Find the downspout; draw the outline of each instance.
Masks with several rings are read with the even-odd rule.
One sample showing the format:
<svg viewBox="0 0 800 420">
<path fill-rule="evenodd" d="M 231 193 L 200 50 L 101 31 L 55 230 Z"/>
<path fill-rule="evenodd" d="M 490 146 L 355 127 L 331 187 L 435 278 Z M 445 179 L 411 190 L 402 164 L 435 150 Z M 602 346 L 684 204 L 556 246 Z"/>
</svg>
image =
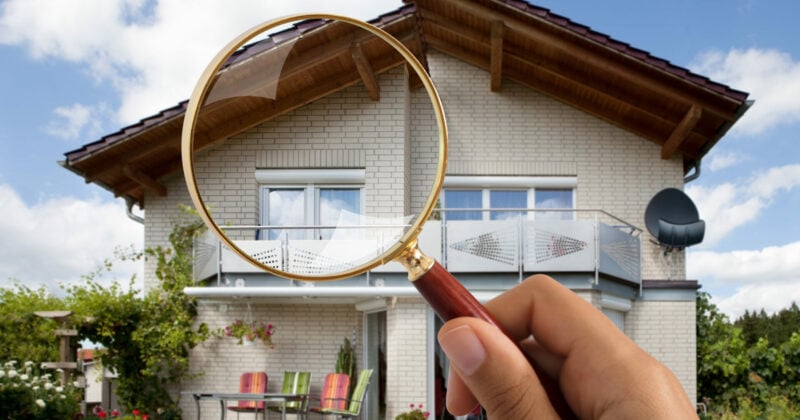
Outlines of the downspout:
<svg viewBox="0 0 800 420">
<path fill-rule="evenodd" d="M 144 217 L 139 216 L 133 213 L 132 208 L 135 204 L 134 200 L 130 198 L 126 197 L 125 199 L 126 205 L 126 214 L 128 218 L 140 224 L 144 225 L 145 220 Z"/>
</svg>

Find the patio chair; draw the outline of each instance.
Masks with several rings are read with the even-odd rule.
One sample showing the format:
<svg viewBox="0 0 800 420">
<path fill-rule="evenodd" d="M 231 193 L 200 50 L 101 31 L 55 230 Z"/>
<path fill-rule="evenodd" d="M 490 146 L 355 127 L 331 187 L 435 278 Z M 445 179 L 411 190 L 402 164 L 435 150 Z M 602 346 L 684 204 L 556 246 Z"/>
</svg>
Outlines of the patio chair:
<svg viewBox="0 0 800 420">
<path fill-rule="evenodd" d="M 268 375 L 264 372 L 245 372 L 240 376 L 239 393 L 265 393 L 267 388 Z M 254 413 L 254 418 L 257 418 L 258 412 L 264 411 L 265 405 L 264 401 L 246 400 L 239 400 L 235 406 L 228 406 L 227 409 L 237 413 L 237 420 L 240 412 Z"/>
<path fill-rule="evenodd" d="M 345 410 L 349 391 L 350 379 L 349 375 L 342 373 L 329 373 L 326 377 L 324 382 L 320 399 L 320 406 L 309 409 L 313 413 L 326 414 L 326 410 Z"/>
<path fill-rule="evenodd" d="M 359 416 L 366 396 L 366 393 L 373 370 L 371 369 L 365 369 L 360 372 L 358 380 L 349 400 L 347 400 L 347 408 L 342 410 L 334 409 L 324 409 L 315 410 L 316 413 L 327 415 L 333 415 L 338 418 L 351 418 Z"/>
<path fill-rule="evenodd" d="M 310 390 L 311 372 L 292 372 L 286 371 L 284 375 L 282 387 L 280 393 L 283 394 L 289 394 L 304 395 L 306 399 L 283 402 L 276 405 L 270 405 L 267 407 L 270 411 L 283 412 L 285 407 L 285 413 L 290 414 L 295 414 L 307 418 L 309 405 L 308 396 Z"/>
</svg>

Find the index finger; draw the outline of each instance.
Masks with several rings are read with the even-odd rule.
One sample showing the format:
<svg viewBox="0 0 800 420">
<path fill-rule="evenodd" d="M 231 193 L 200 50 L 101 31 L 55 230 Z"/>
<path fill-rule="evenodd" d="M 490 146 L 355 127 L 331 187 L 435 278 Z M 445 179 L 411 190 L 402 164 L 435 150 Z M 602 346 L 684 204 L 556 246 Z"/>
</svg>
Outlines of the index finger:
<svg viewBox="0 0 800 420">
<path fill-rule="evenodd" d="M 487 308 L 518 342 L 533 334 L 538 344 L 548 352 L 563 359 L 577 349 L 589 347 L 593 353 L 601 353 L 605 350 L 619 352 L 621 344 L 628 342 L 635 346 L 610 320 L 588 302 L 550 277 L 541 274 L 531 277 L 510 291 L 499 296 L 486 304 Z"/>
</svg>

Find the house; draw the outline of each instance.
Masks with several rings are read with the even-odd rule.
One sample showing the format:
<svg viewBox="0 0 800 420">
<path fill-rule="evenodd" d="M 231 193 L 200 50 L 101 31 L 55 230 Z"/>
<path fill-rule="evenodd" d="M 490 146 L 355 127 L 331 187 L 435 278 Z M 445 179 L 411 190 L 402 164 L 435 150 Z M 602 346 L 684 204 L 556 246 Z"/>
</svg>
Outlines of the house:
<svg viewBox="0 0 800 420">
<path fill-rule="evenodd" d="M 116 384 L 116 374 L 108 369 L 103 367 L 100 362 L 100 355 L 97 349 L 81 349 L 77 352 L 82 374 L 80 381 L 83 383 L 84 391 L 84 398 L 82 404 L 83 413 L 90 413 L 98 407 L 108 412 L 119 409 L 116 395 L 114 391 Z"/>
<path fill-rule="evenodd" d="M 702 159 L 748 108 L 747 95 L 527 2 L 511 0 L 418 0 L 371 21 L 401 41 L 427 67 L 445 107 L 450 134 L 447 170 L 438 209 L 421 233 L 420 246 L 437 259 L 480 299 L 490 299 L 532 274 L 545 271 L 599 308 L 638 344 L 674 371 L 691 398 L 696 400 L 695 307 L 697 280 L 686 279 L 684 250 L 665 251 L 642 226 L 647 201 L 664 188 L 679 188 L 700 173 Z M 227 66 L 252 75 L 259 58 L 303 38 L 305 43 L 293 57 L 297 86 L 268 105 L 229 96 L 204 125 L 204 154 L 198 158 L 198 168 L 215 168 L 227 178 L 216 191 L 223 197 L 213 210 L 229 228 L 249 226 L 250 232 L 236 237 L 243 248 L 280 240 L 282 222 L 271 219 L 270 206 L 290 195 L 308 200 L 292 220 L 321 232 L 320 197 L 327 193 L 348 195 L 356 214 L 364 214 L 364 191 L 381 164 L 366 159 L 363 142 L 354 147 L 316 151 L 307 144 L 330 139 L 314 125 L 331 116 L 365 111 L 380 116 L 375 100 L 394 95 L 407 112 L 393 127 L 371 126 L 360 135 L 374 139 L 392 131 L 399 141 L 436 126 L 429 113 L 413 113 L 427 99 L 417 79 L 395 57 L 350 39 L 334 24 L 312 20 L 296 25 L 239 52 Z M 185 388 L 235 391 L 242 371 L 263 370 L 269 372 L 268 390 L 279 390 L 282 370 L 309 370 L 317 391 L 325 374 L 333 370 L 338 346 L 346 337 L 356 344 L 359 367 L 376 369 L 364 418 L 392 418 L 413 402 L 436 408 L 436 389 L 447 363 L 434 338 L 440 323 L 397 266 L 388 265 L 336 282 L 310 283 L 281 279 L 245 263 L 208 236 L 196 243 L 195 286 L 185 291 L 200 300 L 200 320 L 220 329 L 238 319 L 265 321 L 275 325 L 274 350 L 263 346 L 238 346 L 230 340 L 209 341 L 192 352 L 192 369 L 204 373 Z M 191 203 L 181 168 L 180 145 L 186 101 L 66 154 L 63 166 L 145 210 L 145 245 L 164 245 L 179 205 Z M 414 189 L 415 170 L 425 158 L 401 148 L 397 159 L 403 163 L 386 184 L 400 208 L 420 208 L 423 195 Z M 360 72 L 339 71 L 348 59 Z M 156 281 L 148 264 L 146 286 Z M 286 175 L 302 175 L 302 181 L 288 182 Z M 340 40 L 320 47 L 323 39 Z M 185 400 L 185 413 L 195 409 Z"/>
</svg>

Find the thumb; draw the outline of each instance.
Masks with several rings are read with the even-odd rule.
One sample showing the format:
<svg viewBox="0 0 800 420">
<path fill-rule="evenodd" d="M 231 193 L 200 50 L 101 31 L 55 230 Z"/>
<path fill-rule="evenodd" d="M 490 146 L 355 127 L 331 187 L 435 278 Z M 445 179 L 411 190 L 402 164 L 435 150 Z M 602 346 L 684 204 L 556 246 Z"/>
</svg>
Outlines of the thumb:
<svg viewBox="0 0 800 420">
<path fill-rule="evenodd" d="M 457 318 L 446 323 L 439 332 L 438 341 L 450 360 L 451 372 L 448 386 L 447 405 L 449 410 L 455 414 L 466 414 L 473 405 L 476 398 L 492 419 L 558 418 L 542 386 L 528 361 L 515 344 L 498 329 L 481 320 L 473 318 Z"/>
</svg>

